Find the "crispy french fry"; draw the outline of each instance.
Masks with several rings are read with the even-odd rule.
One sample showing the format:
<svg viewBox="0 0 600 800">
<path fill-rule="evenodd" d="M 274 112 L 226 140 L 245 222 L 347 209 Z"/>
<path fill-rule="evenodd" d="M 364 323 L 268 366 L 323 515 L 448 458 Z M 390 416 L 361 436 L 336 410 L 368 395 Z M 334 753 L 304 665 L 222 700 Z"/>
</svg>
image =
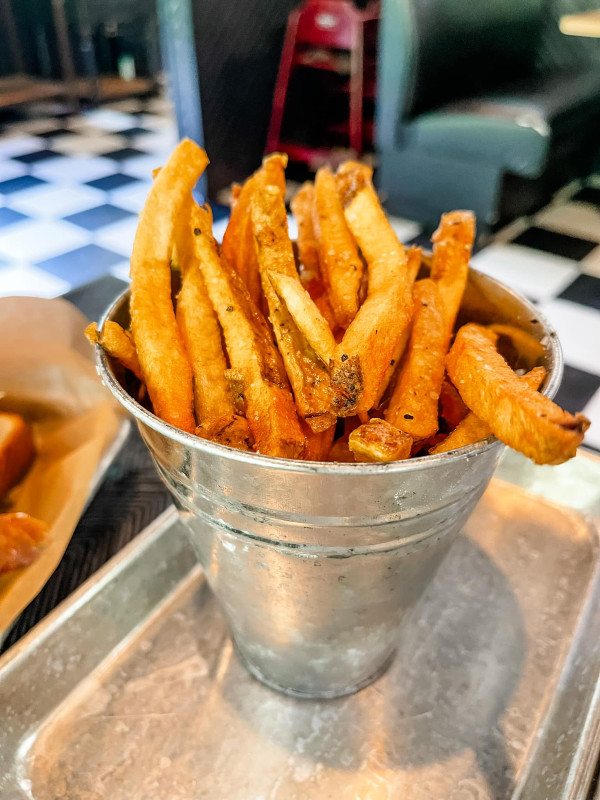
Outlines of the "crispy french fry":
<svg viewBox="0 0 600 800">
<path fill-rule="evenodd" d="M 196 254 L 209 296 L 222 328 L 231 366 L 241 375 L 244 387 L 247 420 L 256 448 L 260 453 L 288 458 L 299 458 L 304 449 L 305 438 L 300 428 L 292 396 L 280 356 L 270 338 L 267 324 L 251 299 L 246 288 L 235 272 L 220 259 L 207 214 L 202 208 L 194 207 L 192 214 L 193 225 L 201 232 L 195 238 Z"/>
<path fill-rule="evenodd" d="M 170 263 L 173 235 L 177 218 L 185 201 L 208 162 L 205 152 L 190 140 L 182 140 L 153 183 L 140 218 L 134 242 L 131 260 L 131 295 L 130 299 L 131 329 L 146 386 L 156 414 L 167 422 L 188 432 L 194 431 L 192 370 L 175 317 L 171 296 L 171 274 Z"/>
<path fill-rule="evenodd" d="M 412 329 L 409 342 L 397 384 L 385 413 L 386 420 L 415 439 L 425 439 L 435 434 L 438 428 L 438 402 L 445 369 L 446 339 L 442 300 L 436 284 L 429 278 L 416 283 L 414 287 L 414 312 Z"/>
<path fill-rule="evenodd" d="M 402 460 L 409 458 L 411 452 L 412 440 L 411 436 L 398 430 L 396 427 L 381 419 L 375 418 L 366 423 L 361 425 L 352 432 L 349 437 L 349 449 L 363 461 L 384 462 Z"/>
<path fill-rule="evenodd" d="M 296 282 L 299 289 L 303 291 L 297 274 L 292 247 L 287 228 L 287 217 L 282 193 L 276 187 L 266 186 L 262 191 L 255 194 L 251 203 L 251 214 L 263 292 L 268 304 L 270 318 L 278 345 L 293 389 L 296 403 L 300 414 L 315 431 L 324 430 L 335 424 L 336 419 L 331 410 L 333 396 L 328 369 L 302 334 L 285 305 L 280 299 L 269 277 L 277 273 Z M 311 302 L 307 294 L 306 299 Z"/>
<path fill-rule="evenodd" d="M 384 377 L 379 386 L 373 406 L 376 407 L 381 403 L 382 398 L 388 387 L 393 377 L 398 371 L 399 365 L 409 340 L 410 332 L 410 326 L 408 324 L 399 340 L 395 351 L 389 365 L 386 370 Z M 407 252 L 407 281 L 411 283 L 415 281 L 420 268 L 422 251 L 421 248 L 411 247 Z"/>
<path fill-rule="evenodd" d="M 335 178 L 328 167 L 322 167 L 317 173 L 315 180 L 315 220 L 319 244 L 319 259 L 328 292 L 328 296 L 337 324 L 344 329 L 348 327 L 358 312 L 359 304 L 359 293 L 364 270 L 364 266 L 346 221 L 343 208 L 337 190 Z"/>
<path fill-rule="evenodd" d="M 268 277 L 280 301 L 284 304 L 299 330 L 324 364 L 328 366 L 335 350 L 336 342 L 329 326 L 308 293 L 296 278 L 292 278 L 281 273 L 270 271 Z"/>
<path fill-rule="evenodd" d="M 483 440 L 492 434 L 488 425 L 477 417 L 473 412 L 468 412 L 451 433 L 439 444 L 429 450 L 430 454 L 437 454 L 460 448 Z M 537 391 L 545 379 L 546 371 L 544 367 L 537 367 L 519 379 L 524 384 Z"/>
<path fill-rule="evenodd" d="M 446 376 L 443 381 L 440 393 L 440 415 L 452 430 L 468 415 L 469 411 L 457 390 L 451 382 Z"/>
<path fill-rule="evenodd" d="M 198 263 L 194 260 L 185 269 L 177 302 L 176 317 L 192 367 L 194 391 L 194 404 L 197 422 L 200 426 L 210 420 L 233 416 L 234 412 L 233 400 L 229 383 L 226 378 L 227 364 L 222 344 L 221 331 L 217 317 L 210 301 Z"/>
<path fill-rule="evenodd" d="M 355 175 L 346 170 L 344 176 L 350 188 L 343 193 L 346 203 L 345 214 L 349 227 L 367 262 L 369 271 L 369 285 L 367 298 L 336 348 L 330 367 L 332 383 L 335 393 L 335 407 L 340 416 L 348 416 L 372 408 L 377 398 L 380 385 L 397 352 L 399 344 L 412 316 L 412 277 L 407 267 L 407 259 L 403 246 L 398 240 L 385 215 L 364 167 L 357 165 Z"/>
<path fill-rule="evenodd" d="M 313 431 L 304 420 L 300 420 L 302 429 L 306 438 L 306 442 L 302 460 L 323 462 L 329 460 L 329 454 L 332 446 L 335 433 L 335 425 L 318 432 Z"/>
<path fill-rule="evenodd" d="M 459 329 L 446 361 L 448 374 L 467 405 L 481 420 L 487 423 L 495 436 L 516 450 L 523 453 L 539 464 L 559 464 L 574 456 L 590 422 L 582 413 L 572 415 L 564 411 L 550 400 L 522 383 L 495 348 L 497 334 L 470 322 Z"/>
<path fill-rule="evenodd" d="M 499 346 L 504 338 L 509 340 L 517 355 L 523 358 L 527 364 L 536 364 L 543 356 L 545 352 L 544 346 L 530 334 L 515 326 L 507 324 L 490 324 L 489 329 L 498 334 L 500 338 L 498 344 Z M 501 347 L 499 352 L 503 352 Z"/>
<path fill-rule="evenodd" d="M 222 255 L 243 279 L 254 303 L 259 307 L 261 296 L 261 284 L 252 228 L 250 207 L 252 198 L 256 192 L 261 192 L 267 186 L 276 186 L 285 196 L 285 169 L 288 159 L 286 154 L 274 153 L 265 158 L 261 166 L 243 185 L 235 197 L 231 215 L 222 242 Z"/>
<path fill-rule="evenodd" d="M 328 459 L 327 460 L 331 462 L 348 463 L 355 463 L 357 460 L 349 447 L 348 438 L 344 436 L 336 440 L 333 444 L 330 450 Z"/>
<path fill-rule="evenodd" d="M 100 333 L 95 322 L 89 324 L 85 330 L 85 334 L 91 344 L 99 344 L 106 353 L 120 362 L 124 367 L 132 372 L 143 383 L 143 378 L 137 354 L 130 334 L 114 321 L 107 320 Z"/>
<path fill-rule="evenodd" d="M 252 450 L 252 440 L 247 419 L 238 415 L 233 414 L 226 415 L 208 420 L 196 428 L 195 432 L 197 436 L 228 446 L 241 450 Z"/>
<path fill-rule="evenodd" d="M 446 334 L 449 342 L 467 281 L 471 252 L 475 234 L 475 217 L 471 211 L 454 211 L 442 215 L 440 225 L 431 238 L 434 244 L 430 278 L 437 283 L 443 303 Z"/>
</svg>

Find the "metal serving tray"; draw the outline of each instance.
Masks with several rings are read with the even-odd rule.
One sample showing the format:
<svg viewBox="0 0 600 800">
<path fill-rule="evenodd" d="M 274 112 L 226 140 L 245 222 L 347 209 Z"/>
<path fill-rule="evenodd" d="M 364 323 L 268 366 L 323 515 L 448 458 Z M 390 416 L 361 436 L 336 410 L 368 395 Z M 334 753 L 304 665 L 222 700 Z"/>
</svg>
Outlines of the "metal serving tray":
<svg viewBox="0 0 600 800">
<path fill-rule="evenodd" d="M 299 701 L 273 692 L 250 677 L 238 661 L 226 628 L 174 511 L 169 510 L 5 655 L 0 666 L 0 799 L 5 800 L 299 800 L 327 798 L 338 800 L 560 800 L 586 797 L 599 750 L 600 596 L 598 532 L 594 516 L 600 509 L 600 459 L 585 455 L 549 473 L 512 455 L 501 465 L 500 476 L 551 494 L 554 502 L 496 478 L 400 636 L 397 658 L 386 675 L 357 695 L 331 701 Z"/>
</svg>

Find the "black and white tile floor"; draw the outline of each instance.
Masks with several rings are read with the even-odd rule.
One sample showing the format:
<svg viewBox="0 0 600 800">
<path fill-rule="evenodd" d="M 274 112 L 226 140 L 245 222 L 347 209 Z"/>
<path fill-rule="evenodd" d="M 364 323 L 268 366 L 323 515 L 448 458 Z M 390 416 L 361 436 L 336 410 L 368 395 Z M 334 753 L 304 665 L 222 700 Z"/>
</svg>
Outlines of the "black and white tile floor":
<svg viewBox="0 0 600 800">
<path fill-rule="evenodd" d="M 127 280 L 129 257 L 138 215 L 150 186 L 152 169 L 164 162 L 178 138 L 168 103 L 159 97 L 147 101 L 127 100 L 74 116 L 50 116 L 5 124 L 0 129 L 0 296 L 24 294 L 53 297 L 108 273 Z M 493 241 L 473 257 L 473 266 L 507 283 L 536 302 L 558 331 L 567 364 L 558 402 L 570 411 L 583 409 L 593 422 L 585 444 L 600 450 L 600 177 L 564 188 L 550 205 L 530 219 L 521 219 L 499 233 Z M 404 243 L 419 237 L 419 226 L 409 220 L 393 219 L 394 227 Z M 227 221 L 226 209 L 215 209 L 215 234 L 221 236 Z"/>
</svg>

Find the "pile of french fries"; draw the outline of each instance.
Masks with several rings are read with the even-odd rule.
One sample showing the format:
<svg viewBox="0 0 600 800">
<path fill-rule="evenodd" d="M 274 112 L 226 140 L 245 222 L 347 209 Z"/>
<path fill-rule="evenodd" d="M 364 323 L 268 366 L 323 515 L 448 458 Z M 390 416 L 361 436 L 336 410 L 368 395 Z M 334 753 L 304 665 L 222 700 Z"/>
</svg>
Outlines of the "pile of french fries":
<svg viewBox="0 0 600 800">
<path fill-rule="evenodd" d="M 300 189 L 290 204 L 298 226 L 296 249 L 289 236 L 285 200 L 285 155 L 272 154 L 243 186 L 234 186 L 231 217 L 220 247 L 213 238 L 211 208 L 196 204 L 191 191 L 209 162 L 205 152 L 190 140 L 183 140 L 156 176 L 139 222 L 131 259 L 130 332 L 108 321 L 101 332 L 91 325 L 87 336 L 135 375 L 155 414 L 173 426 L 224 445 L 277 457 L 318 461 L 387 462 L 446 452 L 495 436 L 539 463 L 559 464 L 574 455 L 590 422 L 581 414 L 570 415 L 538 392 L 547 372 L 540 365 L 521 376 L 512 369 L 497 349 L 500 339 L 509 337 L 514 347 L 539 360 L 544 349 L 533 337 L 511 326 L 467 324 L 454 331 L 466 284 L 476 222 L 471 212 L 455 211 L 444 215 L 434 237 L 429 277 L 417 278 L 424 262 L 419 248 L 405 250 L 392 229 L 374 191 L 369 167 L 349 161 L 334 174 L 326 167 Z M 173 271 L 180 271 L 181 287 L 173 300 Z"/>
</svg>

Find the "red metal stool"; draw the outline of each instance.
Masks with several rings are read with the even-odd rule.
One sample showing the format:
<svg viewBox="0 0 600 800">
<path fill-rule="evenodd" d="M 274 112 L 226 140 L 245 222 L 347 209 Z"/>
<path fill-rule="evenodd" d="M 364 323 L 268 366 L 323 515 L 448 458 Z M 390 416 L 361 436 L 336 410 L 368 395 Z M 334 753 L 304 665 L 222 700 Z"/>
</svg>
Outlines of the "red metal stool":
<svg viewBox="0 0 600 800">
<path fill-rule="evenodd" d="M 323 157 L 326 152 L 323 148 L 313 148 L 282 141 L 280 136 L 289 82 L 293 70 L 298 67 L 308 67 L 343 74 L 350 74 L 347 88 L 349 96 L 349 110 L 347 123 L 335 126 L 336 133 L 347 133 L 350 147 L 358 156 L 362 153 L 365 138 L 372 140 L 372 122 L 366 138 L 363 117 L 364 100 L 366 96 L 375 97 L 375 58 L 370 58 L 365 71 L 365 33 L 367 24 L 376 24 L 380 10 L 379 2 L 373 2 L 362 12 L 348 0 L 308 0 L 305 4 L 290 14 L 287 27 L 274 95 L 273 107 L 267 140 L 267 152 L 280 151 L 287 152 L 291 159 L 309 164 Z"/>
</svg>

